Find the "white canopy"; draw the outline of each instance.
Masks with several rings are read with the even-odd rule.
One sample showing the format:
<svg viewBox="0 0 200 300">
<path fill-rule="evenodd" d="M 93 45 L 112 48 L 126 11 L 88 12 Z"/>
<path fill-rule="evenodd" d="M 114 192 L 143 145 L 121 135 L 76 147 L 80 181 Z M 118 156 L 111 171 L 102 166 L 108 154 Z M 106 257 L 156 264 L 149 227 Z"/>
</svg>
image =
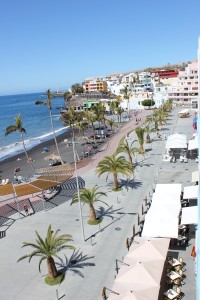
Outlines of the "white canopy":
<svg viewBox="0 0 200 300">
<path fill-rule="evenodd" d="M 143 229 L 142 236 L 145 237 L 167 237 L 176 238 L 178 235 L 178 216 L 170 212 L 166 207 L 162 206 L 151 206 L 145 218 L 144 228 Z"/>
<path fill-rule="evenodd" d="M 178 140 L 179 139 L 175 140 L 171 140 L 166 142 L 166 149 L 175 149 L 175 148 L 179 149 L 183 149 L 187 148 L 187 143 L 182 140 Z"/>
<path fill-rule="evenodd" d="M 181 224 L 197 224 L 198 222 L 198 207 L 196 206 L 191 206 L 193 207 L 188 207 L 182 208 L 182 215 Z"/>
<path fill-rule="evenodd" d="M 182 189 L 182 185 L 180 184 L 157 184 L 156 187 L 155 191 L 156 195 L 158 192 L 160 195 L 161 196 L 165 194 L 173 194 L 173 196 L 178 195 L 180 196 Z"/>
<path fill-rule="evenodd" d="M 199 171 L 196 171 L 192 172 L 192 182 L 198 182 L 199 180 Z"/>
<path fill-rule="evenodd" d="M 189 110 L 188 109 L 184 109 L 179 112 L 177 113 L 180 114 L 185 114 L 189 113 Z"/>
<path fill-rule="evenodd" d="M 175 220 L 179 217 L 173 213 L 166 207 L 161 205 L 159 206 L 155 205 L 151 205 L 150 209 L 149 209 L 147 214 L 145 218 L 145 222 L 153 220 L 166 220 L 168 222 Z"/>
<path fill-rule="evenodd" d="M 150 219 L 145 221 L 142 233 L 142 237 L 158 237 L 177 238 L 178 236 L 178 218 L 174 219 L 176 218 L 168 220 L 164 219 Z"/>
<path fill-rule="evenodd" d="M 193 185 L 195 186 L 190 186 L 184 187 L 184 192 L 183 199 L 196 199 L 198 195 L 199 186 L 197 185 Z"/>
<path fill-rule="evenodd" d="M 180 213 L 181 205 L 182 204 L 178 204 L 176 201 L 172 202 L 170 200 L 170 202 L 166 199 L 167 200 L 162 201 L 164 200 L 159 201 L 157 200 L 152 201 L 151 208 L 153 210 L 157 211 L 158 214 L 162 209 L 168 210 L 167 211 L 175 217 L 178 217 Z"/>
<path fill-rule="evenodd" d="M 154 194 L 153 192 L 152 200 L 152 204 L 155 203 L 162 204 L 162 202 L 165 206 L 165 203 L 173 206 L 178 206 L 182 205 L 180 203 L 180 194 L 178 191 L 176 194 L 170 193 L 172 194 L 168 193 L 162 193 L 162 194 L 155 192 Z"/>
<path fill-rule="evenodd" d="M 179 139 L 177 140 L 181 140 L 187 143 L 187 139 L 186 135 L 177 133 L 171 135 L 169 135 L 167 139 L 167 141 L 175 140 Z"/>
<path fill-rule="evenodd" d="M 188 150 L 198 149 L 198 139 L 196 135 L 195 139 L 189 140 L 188 145 Z"/>
<path fill-rule="evenodd" d="M 176 148 L 187 148 L 187 139 L 186 135 L 182 134 L 179 134 L 178 133 L 168 136 L 166 144 L 166 148 L 168 149 L 173 148 L 171 149 Z"/>
</svg>

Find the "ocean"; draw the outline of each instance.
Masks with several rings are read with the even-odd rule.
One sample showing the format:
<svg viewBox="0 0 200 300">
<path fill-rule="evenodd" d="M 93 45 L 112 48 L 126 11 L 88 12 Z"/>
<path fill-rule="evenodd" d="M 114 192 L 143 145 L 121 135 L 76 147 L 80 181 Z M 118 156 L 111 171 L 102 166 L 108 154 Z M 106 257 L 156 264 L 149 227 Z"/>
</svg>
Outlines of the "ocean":
<svg viewBox="0 0 200 300">
<path fill-rule="evenodd" d="M 16 124 L 14 118 L 20 113 L 22 120 L 23 126 L 27 132 L 24 136 L 25 143 L 27 150 L 43 142 L 53 138 L 49 115 L 49 111 L 47 106 L 39 105 L 35 105 L 35 101 L 38 100 L 46 101 L 46 95 L 43 93 L 34 93 L 30 94 L 26 94 L 6 96 L 0 96 L 0 161 L 2 161 L 17 154 L 23 152 L 23 147 L 21 141 L 20 132 L 13 133 L 5 137 L 5 131 L 7 126 Z M 66 127 L 63 124 L 60 119 L 60 109 L 58 109 L 64 105 L 64 99 L 59 97 L 55 98 L 52 98 L 52 111 L 54 124 L 57 135 L 58 135 L 66 131 Z"/>
</svg>

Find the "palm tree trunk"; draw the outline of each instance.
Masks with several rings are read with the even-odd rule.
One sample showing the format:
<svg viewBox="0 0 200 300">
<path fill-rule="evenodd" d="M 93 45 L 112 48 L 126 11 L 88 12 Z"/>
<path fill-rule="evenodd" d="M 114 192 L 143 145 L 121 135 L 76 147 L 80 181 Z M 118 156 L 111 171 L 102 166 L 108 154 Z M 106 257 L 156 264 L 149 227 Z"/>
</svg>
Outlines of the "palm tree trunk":
<svg viewBox="0 0 200 300">
<path fill-rule="evenodd" d="M 131 167 L 133 164 L 132 157 L 130 153 L 128 154 L 130 165 L 131 163 Z"/>
<path fill-rule="evenodd" d="M 96 213 L 94 208 L 92 204 L 89 205 L 90 209 L 90 215 L 89 219 L 92 221 L 95 221 L 96 219 Z"/>
<path fill-rule="evenodd" d="M 54 137 L 54 139 L 58 155 L 59 155 L 62 166 L 64 163 L 61 156 L 58 145 L 56 136 L 54 126 L 52 115 L 51 109 L 49 109 L 50 118 L 52 130 Z"/>
<path fill-rule="evenodd" d="M 151 142 L 150 137 L 150 135 L 148 133 L 146 136 L 146 143 L 150 143 Z"/>
<path fill-rule="evenodd" d="M 23 136 L 23 134 L 21 131 L 21 138 L 24 150 L 25 154 L 27 158 L 27 161 L 30 165 L 34 173 L 35 173 L 35 170 L 30 160 L 27 152 L 26 149 Z"/>
<path fill-rule="evenodd" d="M 119 185 L 117 175 L 116 173 L 113 173 L 114 181 L 113 189 L 114 187 L 114 189 L 118 189 Z"/>
<path fill-rule="evenodd" d="M 143 152 L 144 151 L 143 144 L 140 144 L 140 150 Z"/>
<path fill-rule="evenodd" d="M 48 275 L 50 278 L 56 278 L 58 276 L 58 272 L 53 258 L 52 257 L 48 257 L 47 259 Z"/>
</svg>

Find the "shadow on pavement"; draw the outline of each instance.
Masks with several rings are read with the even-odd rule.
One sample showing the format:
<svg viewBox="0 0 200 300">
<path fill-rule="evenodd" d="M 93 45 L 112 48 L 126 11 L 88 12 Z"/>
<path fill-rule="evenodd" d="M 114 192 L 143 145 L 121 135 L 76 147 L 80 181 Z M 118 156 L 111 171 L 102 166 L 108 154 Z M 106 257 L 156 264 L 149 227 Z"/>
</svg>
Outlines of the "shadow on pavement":
<svg viewBox="0 0 200 300">
<path fill-rule="evenodd" d="M 84 277 L 83 273 L 79 270 L 87 267 L 95 266 L 95 263 L 88 261 L 93 258 L 95 257 L 93 256 L 84 255 L 82 254 L 84 253 L 79 250 L 76 251 L 74 250 L 70 258 L 66 258 L 68 257 L 64 254 L 64 258 L 59 258 L 59 262 L 56 262 L 57 267 L 58 265 L 59 271 L 59 272 L 64 273 L 65 273 L 68 271 L 70 271 L 80 276 L 80 277 Z"/>
</svg>

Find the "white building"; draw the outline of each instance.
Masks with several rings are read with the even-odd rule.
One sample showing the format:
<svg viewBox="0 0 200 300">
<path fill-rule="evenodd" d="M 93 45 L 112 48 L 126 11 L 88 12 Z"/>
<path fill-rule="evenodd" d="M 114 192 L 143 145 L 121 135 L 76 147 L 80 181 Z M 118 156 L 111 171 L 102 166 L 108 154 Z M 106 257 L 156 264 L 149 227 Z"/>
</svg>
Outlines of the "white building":
<svg viewBox="0 0 200 300">
<path fill-rule="evenodd" d="M 172 99 L 175 104 L 178 105 L 182 106 L 191 107 L 192 102 L 197 101 L 198 97 L 198 66 L 197 61 L 195 61 L 187 65 L 184 71 L 179 71 L 179 74 L 177 78 L 177 81 L 174 81 L 169 88 L 168 93 L 169 99 Z"/>
</svg>

